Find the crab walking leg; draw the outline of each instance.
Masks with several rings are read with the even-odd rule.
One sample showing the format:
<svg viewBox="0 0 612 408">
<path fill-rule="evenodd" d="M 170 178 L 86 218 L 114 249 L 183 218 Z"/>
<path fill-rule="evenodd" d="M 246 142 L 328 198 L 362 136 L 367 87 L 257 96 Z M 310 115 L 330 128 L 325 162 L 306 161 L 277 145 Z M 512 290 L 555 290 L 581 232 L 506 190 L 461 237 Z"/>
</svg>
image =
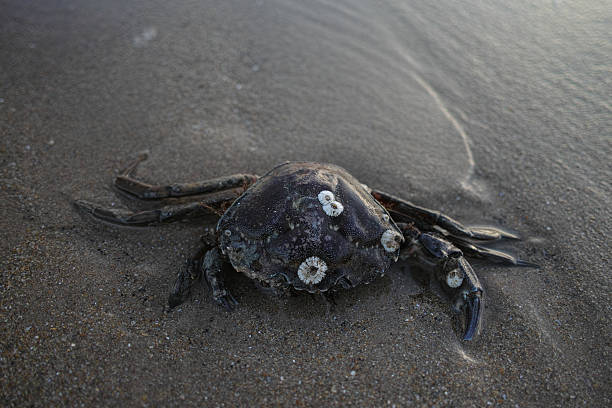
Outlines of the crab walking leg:
<svg viewBox="0 0 612 408">
<path fill-rule="evenodd" d="M 480 331 L 482 320 L 481 312 L 484 308 L 484 291 L 474 271 L 463 255 L 462 251 L 449 241 L 433 233 L 422 233 L 410 224 L 398 223 L 405 236 L 405 242 L 404 247 L 422 264 L 429 266 L 442 285 L 453 293 L 453 311 L 458 312 L 465 311 L 466 322 L 463 340 L 472 340 Z"/>
<path fill-rule="evenodd" d="M 193 285 L 203 277 L 211 288 L 213 297 L 220 305 L 231 311 L 237 302 L 231 294 L 225 287 L 222 277 L 222 271 L 224 260 L 216 247 L 207 251 L 201 249 L 193 258 L 189 260 L 187 267 L 181 270 L 178 274 L 168 300 L 169 307 L 173 308 L 183 303 L 187 298 Z"/>
<path fill-rule="evenodd" d="M 198 182 L 186 183 L 178 183 L 166 185 L 154 185 L 143 182 L 132 177 L 131 173 L 135 170 L 138 164 L 146 159 L 147 155 L 143 153 L 132 163 L 125 168 L 117 177 L 114 183 L 117 188 L 137 198 L 145 200 L 153 200 L 172 197 L 179 197 L 211 193 L 234 188 L 240 188 L 244 191 L 257 180 L 257 176 L 248 174 L 238 174 L 206 180 Z"/>
<path fill-rule="evenodd" d="M 180 197 L 210 193 L 235 188 L 240 188 L 244 191 L 257 180 L 257 176 L 245 174 L 237 174 L 229 176 L 223 177 L 197 182 L 189 183 L 181 183 L 165 185 L 151 185 L 127 176 L 120 175 L 116 178 L 114 183 L 117 188 L 139 199 L 148 200 L 153 200 L 172 197 Z"/>
<path fill-rule="evenodd" d="M 539 268 L 539 265 L 518 258 L 506 252 L 484 247 L 458 238 L 454 238 L 453 243 L 462 250 L 464 254 L 470 257 L 485 259 L 495 262 L 517 266 Z"/>
<path fill-rule="evenodd" d="M 134 212 L 125 209 L 105 208 L 94 203 L 84 200 L 76 200 L 74 203 L 76 207 L 90 214 L 95 218 L 115 224 L 127 226 L 143 226 L 171 222 L 183 219 L 199 217 L 205 215 L 219 215 L 218 207 L 227 202 L 231 202 L 237 198 L 237 193 L 219 195 L 196 202 L 186 204 L 165 206 L 158 209 Z"/>
<path fill-rule="evenodd" d="M 195 282 L 199 281 L 202 275 L 202 269 L 201 267 L 204 254 L 204 249 L 200 249 L 197 254 L 188 261 L 187 267 L 180 270 L 175 281 L 173 288 L 169 296 L 168 301 L 169 307 L 173 308 L 183 303 L 189 295 L 191 288 Z"/>
<path fill-rule="evenodd" d="M 222 268 L 225 261 L 218 249 L 216 247 L 206 252 L 201 265 L 204 276 L 212 291 L 212 295 L 214 300 L 229 311 L 231 311 L 238 303 L 228 290 L 225 287 L 223 276 Z"/>
<path fill-rule="evenodd" d="M 439 226 L 452 235 L 463 238 L 487 241 L 496 240 L 503 238 L 510 239 L 520 239 L 516 235 L 491 227 L 469 227 L 465 226 L 448 216 L 437 211 L 418 206 L 405 200 L 377 190 L 372 190 L 371 193 L 385 208 L 391 212 L 410 219 L 425 227 Z"/>
</svg>

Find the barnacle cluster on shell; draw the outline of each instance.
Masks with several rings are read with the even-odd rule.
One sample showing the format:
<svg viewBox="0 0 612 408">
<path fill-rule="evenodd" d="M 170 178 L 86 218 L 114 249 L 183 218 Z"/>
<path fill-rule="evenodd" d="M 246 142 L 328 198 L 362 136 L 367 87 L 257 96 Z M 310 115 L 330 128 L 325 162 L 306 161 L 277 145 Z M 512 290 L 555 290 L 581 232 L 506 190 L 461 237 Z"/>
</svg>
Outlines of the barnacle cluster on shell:
<svg viewBox="0 0 612 408">
<path fill-rule="evenodd" d="M 384 232 L 381 237 L 381 243 L 387 252 L 394 252 L 398 250 L 403 239 L 402 235 L 398 232 L 394 230 L 389 229 Z"/>
<path fill-rule="evenodd" d="M 303 261 L 299 266 L 297 272 L 299 279 L 308 284 L 314 284 L 319 283 L 323 279 L 325 275 L 327 270 L 327 266 L 325 262 L 321 259 L 315 256 L 312 256 Z"/>
<path fill-rule="evenodd" d="M 344 208 L 340 202 L 336 201 L 334 195 L 331 191 L 323 190 L 318 194 L 318 198 L 326 215 L 333 217 L 335 217 L 339 215 L 343 212 Z"/>
<path fill-rule="evenodd" d="M 344 208 L 342 204 L 336 201 L 333 201 L 333 202 L 323 205 L 323 209 L 324 211 L 328 216 L 335 217 L 341 214 Z"/>
</svg>

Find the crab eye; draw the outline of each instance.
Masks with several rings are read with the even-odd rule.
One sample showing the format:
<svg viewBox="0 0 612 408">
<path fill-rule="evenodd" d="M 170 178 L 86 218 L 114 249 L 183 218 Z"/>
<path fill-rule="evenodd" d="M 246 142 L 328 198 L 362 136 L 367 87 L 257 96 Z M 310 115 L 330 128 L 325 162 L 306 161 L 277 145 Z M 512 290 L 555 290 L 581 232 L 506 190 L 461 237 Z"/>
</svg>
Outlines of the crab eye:
<svg viewBox="0 0 612 408">
<path fill-rule="evenodd" d="M 334 195 L 331 191 L 323 190 L 318 194 L 318 198 L 321 204 L 325 205 L 326 204 L 331 202 L 335 199 Z"/>
<path fill-rule="evenodd" d="M 302 262 L 298 268 L 298 277 L 304 282 L 308 284 L 315 284 L 320 282 L 324 277 L 327 270 L 327 266 L 325 262 L 321 259 L 315 256 L 308 258 Z"/>
<path fill-rule="evenodd" d="M 343 212 L 343 206 L 340 202 L 334 201 L 331 202 L 323 205 L 323 209 L 324 211 L 328 216 L 335 217 L 339 215 Z"/>
<path fill-rule="evenodd" d="M 393 252 L 397 251 L 400 247 L 401 242 L 403 241 L 403 237 L 396 231 L 389 229 L 384 232 L 381 237 L 381 243 L 387 252 Z"/>
</svg>

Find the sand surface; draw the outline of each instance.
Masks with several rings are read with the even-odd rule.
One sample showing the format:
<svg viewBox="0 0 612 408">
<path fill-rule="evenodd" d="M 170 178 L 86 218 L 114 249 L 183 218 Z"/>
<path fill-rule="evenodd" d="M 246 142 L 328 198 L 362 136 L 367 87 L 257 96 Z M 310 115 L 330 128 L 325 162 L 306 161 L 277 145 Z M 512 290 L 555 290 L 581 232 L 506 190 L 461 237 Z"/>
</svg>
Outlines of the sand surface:
<svg viewBox="0 0 612 408">
<path fill-rule="evenodd" d="M 519 2 L 494 6 L 475 1 L 406 4 L 401 0 L 371 4 L 365 1 L 193 1 L 189 2 L 105 1 L 0 1 L 0 241 L 2 277 L 0 284 L 0 406 L 377 406 L 611 406 L 610 275 L 612 112 L 610 9 L 602 2 Z M 73 210 L 72 199 L 81 198 L 119 207 L 129 205 L 110 188 L 115 173 L 142 149 L 151 153 L 137 174 L 149 182 L 193 181 L 238 172 L 262 173 L 285 160 L 310 160 L 340 164 L 364 183 L 445 212 L 469 224 L 490 224 L 518 231 L 525 239 L 509 248 L 542 268 L 510 268 L 473 261 L 488 295 L 484 331 L 475 342 L 460 341 L 461 327 L 445 297 L 400 265 L 374 284 L 338 293 L 335 308 L 312 296 L 270 297 L 242 275 L 232 274 L 230 287 L 241 306 L 229 314 L 213 303 L 207 288 L 198 289 L 183 306 L 168 313 L 165 304 L 175 274 L 197 248 L 204 225 L 187 223 L 140 229 L 123 229 L 97 223 Z"/>
</svg>

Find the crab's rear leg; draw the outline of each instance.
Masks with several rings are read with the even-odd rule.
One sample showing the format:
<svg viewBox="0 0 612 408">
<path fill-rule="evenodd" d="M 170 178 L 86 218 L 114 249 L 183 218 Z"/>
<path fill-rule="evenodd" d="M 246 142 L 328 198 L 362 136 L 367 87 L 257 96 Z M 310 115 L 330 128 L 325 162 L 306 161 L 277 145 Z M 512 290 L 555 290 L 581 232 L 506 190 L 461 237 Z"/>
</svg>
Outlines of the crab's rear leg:
<svg viewBox="0 0 612 408">
<path fill-rule="evenodd" d="M 397 223 L 405 236 L 404 250 L 416 258 L 420 265 L 425 266 L 430 270 L 445 289 L 453 294 L 452 300 L 453 310 L 458 313 L 464 310 L 466 322 L 463 336 L 463 340 L 472 340 L 480 331 L 482 323 L 482 310 L 484 310 L 484 292 L 477 276 L 470 265 L 464 257 L 462 251 L 449 241 L 434 233 L 422 233 L 410 224 Z"/>
<path fill-rule="evenodd" d="M 225 260 L 216 247 L 205 252 L 202 250 L 190 261 L 187 268 L 182 270 L 178 275 L 168 300 L 170 308 L 180 305 L 188 297 L 191 287 L 203 276 L 210 287 L 212 291 L 212 295 L 214 300 L 226 309 L 231 311 L 238 303 L 225 286 L 223 278 L 223 267 Z"/>
<path fill-rule="evenodd" d="M 76 200 L 74 203 L 77 208 L 89 214 L 98 219 L 118 225 L 129 226 L 143 226 L 171 222 L 184 219 L 201 217 L 207 215 L 214 215 L 218 216 L 222 215 L 224 207 L 234 201 L 242 192 L 242 190 L 227 190 L 216 194 L 201 197 L 200 201 L 184 204 L 165 206 L 154 210 L 138 211 L 134 212 L 126 209 L 110 208 L 106 208 L 85 200 Z"/>
<path fill-rule="evenodd" d="M 519 239 L 519 236 L 491 227 L 470 227 L 466 226 L 446 215 L 437 211 L 418 206 L 405 200 L 377 190 L 372 190 L 371 193 L 393 216 L 399 215 L 399 217 L 393 217 L 398 221 L 411 221 L 415 222 L 420 226 L 428 229 L 432 229 L 437 226 L 443 229 L 451 235 L 458 237 L 469 239 L 486 241 L 497 240 L 502 238 L 511 239 Z"/>
<path fill-rule="evenodd" d="M 484 259 L 499 263 L 516 266 L 540 268 L 538 264 L 532 263 L 521 259 L 511 254 L 498 250 L 486 247 L 454 237 L 453 242 L 457 247 L 461 249 L 466 256 L 471 257 Z"/>
<path fill-rule="evenodd" d="M 240 188 L 244 191 L 257 180 L 257 176 L 248 174 L 236 174 L 197 182 L 187 183 L 177 183 L 165 185 L 159 185 L 149 184 L 136 179 L 132 175 L 139 163 L 147 159 L 147 153 L 141 153 L 136 160 L 128 165 L 116 178 L 114 183 L 117 188 L 135 198 L 146 200 L 154 200 L 173 197 L 180 197 L 207 194 L 229 189 Z"/>
</svg>

